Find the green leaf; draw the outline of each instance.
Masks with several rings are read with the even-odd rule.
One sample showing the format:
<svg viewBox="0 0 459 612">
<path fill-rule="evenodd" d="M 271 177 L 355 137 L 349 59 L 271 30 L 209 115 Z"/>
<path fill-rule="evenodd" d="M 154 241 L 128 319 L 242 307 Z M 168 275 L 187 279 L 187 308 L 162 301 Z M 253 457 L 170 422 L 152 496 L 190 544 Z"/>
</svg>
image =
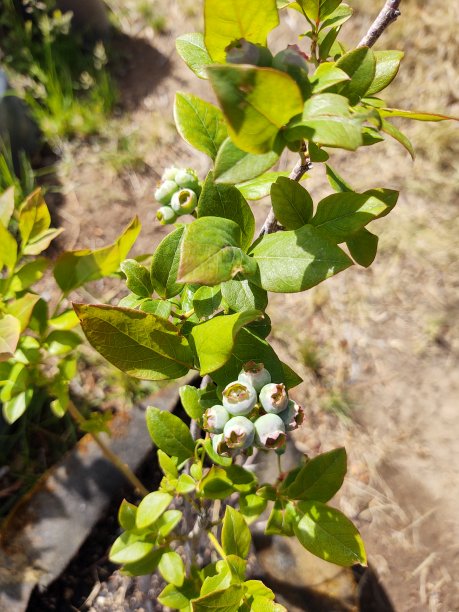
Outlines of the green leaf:
<svg viewBox="0 0 459 612">
<path fill-rule="evenodd" d="M 193 299 L 193 304 L 196 314 L 199 318 L 209 317 L 221 308 L 222 297 L 220 286 L 212 287 L 201 286 L 194 294 Z"/>
<path fill-rule="evenodd" d="M 342 4 L 335 9 L 334 11 L 328 12 L 326 16 L 324 14 L 321 18 L 322 23 L 319 30 L 323 30 L 330 27 L 337 28 L 346 22 L 352 16 L 353 12 L 352 8 L 346 4 Z"/>
<path fill-rule="evenodd" d="M 5 361 L 13 357 L 20 337 L 21 327 L 21 322 L 15 317 L 10 314 L 5 314 L 0 320 L 0 362 Z"/>
<path fill-rule="evenodd" d="M 263 513 L 267 506 L 267 500 L 263 498 L 256 494 L 250 493 L 246 495 L 241 495 L 239 499 L 240 511 L 244 516 L 252 519 L 259 516 Z"/>
<path fill-rule="evenodd" d="M 148 430 L 155 445 L 170 456 L 177 457 L 179 464 L 193 456 L 195 444 L 188 428 L 182 420 L 176 416 L 166 411 L 162 411 L 158 408 L 148 407 L 146 417 Z"/>
<path fill-rule="evenodd" d="M 23 255 L 37 255 L 41 253 L 46 250 L 52 241 L 64 231 L 63 229 L 50 229 L 37 236 L 34 240 L 30 240 L 23 250 Z"/>
<path fill-rule="evenodd" d="M 174 509 L 165 511 L 161 516 L 155 523 L 155 531 L 157 531 L 159 536 L 163 537 L 167 537 L 178 524 L 182 518 L 182 512 Z"/>
<path fill-rule="evenodd" d="M 258 68 L 241 65 L 227 65 L 223 66 L 213 66 L 208 69 L 210 80 L 228 123 L 229 134 L 235 145 L 245 151 L 257 154 L 266 153 L 273 150 L 279 130 L 289 122 L 292 117 L 301 113 L 303 109 L 303 99 L 298 85 L 288 74 L 269 68 Z M 243 5 L 248 6 L 244 0 Z"/>
<path fill-rule="evenodd" d="M 125 499 L 123 499 L 118 512 L 118 521 L 121 527 L 126 531 L 134 529 L 136 525 L 136 519 L 137 507 L 129 502 Z"/>
<path fill-rule="evenodd" d="M 262 581 L 258 580 L 249 580 L 244 583 L 246 587 L 247 591 L 247 596 L 258 597 L 263 597 L 269 600 L 273 601 L 275 598 L 273 591 L 265 585 Z"/>
<path fill-rule="evenodd" d="M 287 230 L 295 230 L 309 223 L 313 213 L 313 201 L 308 191 L 297 182 L 285 177 L 280 177 L 272 187 L 271 194 L 272 206 L 277 219 Z"/>
<path fill-rule="evenodd" d="M 242 585 L 231 585 L 230 587 L 224 590 L 214 592 L 199 598 L 192 601 L 192 612 L 237 612 L 239 608 L 244 592 L 244 589 Z"/>
<path fill-rule="evenodd" d="M 157 455 L 159 465 L 165 476 L 169 476 L 172 478 L 178 478 L 177 459 L 169 457 L 165 452 L 158 448 Z"/>
<path fill-rule="evenodd" d="M 339 68 L 337 68 L 335 62 L 322 62 L 317 68 L 311 78 L 312 90 L 314 94 L 322 92 L 339 83 L 350 80 L 348 74 Z"/>
<path fill-rule="evenodd" d="M 213 448 L 211 439 L 207 438 L 204 442 L 204 446 L 206 453 L 213 463 L 220 466 L 224 467 L 228 466 L 232 464 L 232 457 L 224 457 L 216 453 Z"/>
<path fill-rule="evenodd" d="M 10 400 L 3 402 L 3 416 L 6 422 L 11 425 L 19 419 L 25 412 L 32 400 L 34 392 L 33 388 L 30 388 L 12 397 Z"/>
<path fill-rule="evenodd" d="M 46 346 L 47 344 L 49 355 L 58 356 L 64 355 L 72 350 L 81 344 L 82 340 L 80 336 L 74 332 L 69 330 L 54 330 L 46 337 Z"/>
<path fill-rule="evenodd" d="M 401 62 L 404 56 L 403 51 L 389 50 L 373 52 L 376 62 L 375 75 L 371 84 L 366 92 L 367 96 L 373 95 L 385 89 L 394 79 L 398 73 Z"/>
<path fill-rule="evenodd" d="M 430 113 L 421 111 L 415 111 L 398 109 L 386 108 L 379 109 L 379 114 L 383 117 L 401 117 L 406 118 L 412 120 L 432 122 L 438 122 L 446 120 L 450 120 L 459 121 L 459 118 L 456 117 L 439 114 Z"/>
<path fill-rule="evenodd" d="M 305 514 L 294 528 L 295 534 L 302 545 L 313 554 L 327 561 L 346 567 L 359 563 L 366 566 L 366 556 L 361 536 L 353 524 L 339 511 L 316 501 L 308 501 L 299 503 L 299 509 Z"/>
<path fill-rule="evenodd" d="M 27 289 L 36 282 L 42 278 L 44 272 L 49 265 L 49 261 L 43 257 L 39 257 L 25 264 L 16 270 L 11 282 L 10 287 L 10 291 L 18 293 Z"/>
<path fill-rule="evenodd" d="M 349 183 L 346 182 L 341 175 L 339 175 L 337 171 L 332 168 L 328 165 L 326 165 L 326 175 L 329 182 L 331 186 L 335 191 L 340 192 L 353 192 L 353 190 Z"/>
<path fill-rule="evenodd" d="M 244 197 L 245 198 L 252 201 L 261 199 L 269 195 L 273 183 L 280 177 L 288 177 L 289 173 L 287 172 L 271 172 L 262 175 L 254 179 L 238 184 L 237 187 Z"/>
<path fill-rule="evenodd" d="M 227 564 L 218 573 L 212 576 L 207 576 L 204 581 L 202 585 L 200 595 L 203 596 L 213 592 L 218 591 L 229 588 L 233 579 L 232 574 Z"/>
<path fill-rule="evenodd" d="M 258 596 L 254 598 L 250 608 L 251 612 L 287 612 L 287 608 L 282 605 L 275 602 L 263 596 Z"/>
<path fill-rule="evenodd" d="M 30 242 L 34 242 L 41 235 L 48 230 L 51 222 L 50 214 L 42 193 L 40 188 L 29 195 L 22 205 L 19 212 L 19 230 L 21 237 L 23 247 Z"/>
<path fill-rule="evenodd" d="M 234 488 L 233 484 L 223 469 L 214 465 L 211 468 L 207 474 L 202 480 L 200 486 L 203 496 L 209 499 L 224 499 L 228 497 L 234 492 Z"/>
<path fill-rule="evenodd" d="M 142 541 L 141 536 L 128 531 L 117 538 L 117 539 L 112 546 L 109 555 L 110 561 L 117 564 L 124 564 L 135 563 L 144 559 L 153 549 L 154 543 Z"/>
<path fill-rule="evenodd" d="M 27 328 L 34 308 L 39 298 L 38 294 L 26 293 L 20 298 L 8 303 L 6 309 L 6 313 L 16 317 L 20 321 L 21 327 L 21 333 Z"/>
<path fill-rule="evenodd" d="M 178 480 L 176 488 L 176 492 L 180 495 L 184 495 L 193 492 L 196 488 L 196 484 L 192 476 L 185 474 L 181 474 Z"/>
<path fill-rule="evenodd" d="M 334 496 L 341 487 L 347 470 L 347 456 L 344 448 L 340 448 L 335 450 L 322 454 L 310 460 L 303 466 L 293 482 L 287 489 L 286 494 L 289 499 L 302 500 L 314 500 L 322 502 L 327 502 Z"/>
<path fill-rule="evenodd" d="M 360 194 L 353 192 L 346 192 L 331 195 L 319 202 L 315 215 L 311 222 L 315 227 L 323 229 L 337 243 L 345 241 L 359 231 L 373 220 L 387 215 L 396 204 L 398 197 L 398 192 L 384 189 L 376 189 Z"/>
<path fill-rule="evenodd" d="M 120 266 L 122 271 L 126 276 L 126 284 L 129 290 L 139 297 L 150 297 L 153 291 L 149 270 L 135 260 L 131 259 L 126 259 Z"/>
<path fill-rule="evenodd" d="M 158 568 L 165 581 L 179 587 L 183 585 L 185 574 L 185 568 L 182 559 L 178 553 L 174 551 L 170 551 L 163 554 L 159 563 Z"/>
<path fill-rule="evenodd" d="M 9 231 L 0 223 L 0 274 L 4 266 L 10 271 L 13 270 L 17 260 L 17 242 Z"/>
<path fill-rule="evenodd" d="M 231 279 L 239 273 L 250 275 L 256 272 L 256 263 L 241 250 L 242 234 L 240 227 L 234 221 L 216 217 L 204 217 L 198 219 L 186 227 L 181 247 L 180 263 L 178 273 L 178 279 L 183 282 L 212 286 Z M 195 247 L 199 243 L 199 250 Z"/>
<path fill-rule="evenodd" d="M 137 509 L 136 518 L 136 525 L 137 529 L 144 529 L 153 525 L 166 510 L 170 504 L 173 498 L 170 494 L 159 491 L 155 491 L 145 496 L 140 503 Z"/>
<path fill-rule="evenodd" d="M 54 276 L 59 286 L 63 292 L 67 293 L 89 282 L 111 275 L 117 271 L 121 263 L 125 260 L 139 233 L 141 228 L 139 220 L 136 216 L 133 220 L 112 245 L 93 251 L 88 249 L 63 253 L 56 262 L 54 270 Z"/>
<path fill-rule="evenodd" d="M 0 195 L 0 224 L 5 228 L 7 228 L 14 211 L 14 187 L 10 187 Z"/>
<path fill-rule="evenodd" d="M 259 277 L 256 282 L 265 290 L 280 293 L 290 293 L 301 292 L 314 286 L 352 265 L 350 258 L 338 247 L 325 238 L 312 225 L 306 225 L 298 230 L 282 232 L 265 236 L 255 247 L 252 252 L 259 268 Z"/>
<path fill-rule="evenodd" d="M 220 146 L 227 137 L 227 131 L 222 112 L 218 108 L 194 95 L 188 94 L 177 93 L 175 98 L 174 113 L 175 122 L 179 133 L 186 142 L 196 149 L 206 154 L 213 160 L 216 158 Z"/>
<path fill-rule="evenodd" d="M 355 262 L 364 267 L 369 267 L 375 259 L 377 252 L 379 238 L 365 228 L 353 235 L 353 237 L 346 242 L 350 253 Z"/>
<path fill-rule="evenodd" d="M 249 247 L 253 240 L 255 229 L 255 221 L 254 216 L 250 207 L 238 189 L 232 185 L 218 184 L 214 182 L 213 172 L 209 172 L 203 187 L 197 210 L 197 214 L 198 218 L 209 217 L 219 217 L 232 220 L 240 226 L 242 236 L 241 245 L 244 250 Z"/>
<path fill-rule="evenodd" d="M 157 293 L 162 297 L 168 299 L 175 296 L 180 293 L 183 288 L 183 284 L 177 281 L 177 276 L 180 258 L 180 247 L 183 234 L 185 230 L 185 226 L 181 226 L 165 237 L 156 250 L 154 254 L 151 266 L 151 276 L 153 285 Z"/>
<path fill-rule="evenodd" d="M 203 33 L 189 33 L 181 36 L 176 39 L 176 46 L 177 52 L 191 70 L 201 79 L 207 79 L 206 67 L 214 62 L 212 60 L 205 46 Z"/>
<path fill-rule="evenodd" d="M 258 318 L 261 314 L 259 311 L 251 310 L 231 315 L 221 316 L 215 317 L 201 324 L 194 326 L 191 335 L 193 339 L 194 347 L 200 363 L 200 374 L 203 376 L 212 372 L 220 368 L 228 361 L 231 356 L 237 334 L 244 326 Z"/>
<path fill-rule="evenodd" d="M 183 587 L 177 587 L 172 584 L 167 585 L 163 590 L 158 597 L 159 603 L 172 609 L 183 610 L 187 612 L 191 610 L 190 600 L 200 595 L 199 594 L 199 590 L 197 593 L 195 585 L 191 580 L 185 580 Z"/>
<path fill-rule="evenodd" d="M 267 34 L 279 24 L 279 17 L 275 0 L 251 0 L 250 4 L 243 0 L 233 0 L 223 3 L 219 0 L 205 0 L 204 7 L 205 33 L 204 39 L 206 47 L 210 55 L 215 62 L 226 62 L 226 47 L 235 40 L 243 38 L 251 42 L 266 45 Z"/>
<path fill-rule="evenodd" d="M 323 146 L 342 148 L 348 150 L 355 150 L 362 145 L 361 118 L 351 117 L 347 99 L 342 96 L 331 93 L 313 95 L 305 104 L 302 118 L 291 123 L 286 132 L 286 137 L 293 141 L 304 138 Z"/>
<path fill-rule="evenodd" d="M 133 310 L 101 305 L 73 304 L 86 337 L 92 346 L 111 363 L 123 371 L 135 377 L 150 380 L 164 380 L 178 378 L 186 374 L 193 365 L 193 357 L 186 338 L 180 336 L 178 328 L 168 321 L 155 315 Z"/>
<path fill-rule="evenodd" d="M 171 313 L 172 305 L 169 301 L 161 300 L 144 299 L 140 305 L 139 304 L 139 309 L 143 312 L 154 314 L 163 319 L 168 319 Z"/>
<path fill-rule="evenodd" d="M 74 310 L 73 309 L 69 309 L 51 318 L 48 322 L 50 326 L 56 329 L 61 330 L 69 330 L 74 328 L 79 324 L 79 320 Z"/>
<path fill-rule="evenodd" d="M 273 151 L 259 155 L 240 150 L 228 137 L 222 145 L 218 153 L 215 163 L 214 174 L 214 178 L 217 183 L 226 183 L 233 184 L 251 180 L 257 177 L 273 166 L 278 161 L 279 155 Z"/>
<path fill-rule="evenodd" d="M 336 63 L 336 67 L 342 70 L 352 79 L 347 83 L 339 87 L 339 93 L 347 98 L 352 106 L 356 105 L 360 100 L 368 91 L 374 80 L 376 75 L 376 59 L 372 50 L 367 47 L 360 47 L 349 52 L 342 56 Z"/>
<path fill-rule="evenodd" d="M 122 570 L 123 574 L 130 576 L 145 576 L 154 573 L 156 569 L 163 553 L 163 549 L 161 548 L 150 550 L 141 560 L 130 563 L 124 563 Z"/>
<path fill-rule="evenodd" d="M 264 311 L 268 304 L 268 299 L 267 292 L 251 282 L 246 280 L 241 281 L 235 280 L 222 283 L 221 287 L 222 295 L 228 306 L 232 310 L 237 312 L 251 310 L 255 310 Z"/>
<path fill-rule="evenodd" d="M 180 387 L 179 392 L 180 397 L 183 408 L 190 418 L 199 421 L 202 417 L 204 410 L 200 403 L 200 391 L 195 387 L 189 385 L 185 385 Z"/>
<path fill-rule="evenodd" d="M 388 121 L 382 118 L 381 130 L 389 135 L 396 140 L 408 151 L 414 161 L 415 157 L 415 153 L 414 148 L 411 142 L 405 134 L 400 131 L 397 127 Z"/>
</svg>

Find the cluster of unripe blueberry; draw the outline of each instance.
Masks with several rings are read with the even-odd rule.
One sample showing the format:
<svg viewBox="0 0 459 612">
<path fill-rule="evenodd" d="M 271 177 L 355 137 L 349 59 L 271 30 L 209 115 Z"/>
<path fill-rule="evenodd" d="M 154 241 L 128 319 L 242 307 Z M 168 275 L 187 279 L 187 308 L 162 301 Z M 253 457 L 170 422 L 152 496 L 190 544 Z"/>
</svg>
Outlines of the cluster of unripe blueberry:
<svg viewBox="0 0 459 612">
<path fill-rule="evenodd" d="M 193 213 L 198 203 L 198 199 L 200 192 L 200 186 L 198 177 L 195 171 L 191 169 L 182 169 L 171 167 L 165 170 L 162 176 L 161 181 L 155 193 L 155 199 L 163 205 L 157 211 L 157 218 L 163 225 L 174 223 L 178 216 Z"/>
<path fill-rule="evenodd" d="M 285 447 L 287 433 L 298 428 L 304 420 L 304 411 L 297 403 L 289 398 L 284 384 L 271 382 L 271 376 L 262 363 L 249 362 L 243 366 L 237 380 L 227 385 L 222 393 L 222 405 L 216 405 L 206 410 L 203 420 L 203 428 L 210 433 L 214 451 L 223 456 L 229 456 L 231 452 L 250 449 L 254 446 L 259 448 L 281 450 Z"/>
</svg>

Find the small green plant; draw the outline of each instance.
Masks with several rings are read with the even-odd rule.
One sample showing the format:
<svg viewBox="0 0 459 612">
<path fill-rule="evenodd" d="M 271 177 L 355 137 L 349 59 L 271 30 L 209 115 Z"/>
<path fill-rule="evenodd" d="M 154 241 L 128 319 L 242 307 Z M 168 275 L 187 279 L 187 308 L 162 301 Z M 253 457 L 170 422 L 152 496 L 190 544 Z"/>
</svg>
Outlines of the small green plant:
<svg viewBox="0 0 459 612">
<path fill-rule="evenodd" d="M 398 192 L 380 186 L 360 194 L 327 163 L 335 148 L 351 151 L 381 143 L 387 135 L 397 139 L 413 155 L 412 145 L 391 120 L 400 117 L 424 121 L 442 121 L 448 117 L 390 108 L 378 95 L 396 77 L 404 53 L 397 51 L 373 51 L 371 47 L 398 14 L 399 1 L 389 1 L 358 47 L 349 51 L 337 40 L 342 25 L 352 16 L 352 9 L 340 0 L 251 0 L 204 0 L 205 35 L 191 33 L 177 39 L 178 52 L 197 76 L 210 82 L 220 108 L 192 95 L 177 92 L 174 109 L 177 128 L 184 140 L 209 158 L 213 167 L 201 185 L 192 171 L 167 170 L 157 191 L 161 222 L 176 222 L 178 214 L 191 213 L 189 224 L 178 223 L 153 254 L 150 269 L 132 258 L 121 264 L 130 293 L 118 306 L 74 304 L 88 341 L 109 361 L 132 376 L 153 380 L 178 379 L 195 369 L 202 375 L 202 387 L 181 386 L 180 397 L 191 424 L 168 412 L 149 407 L 146 421 L 164 476 L 159 489 L 146 495 L 137 507 L 124 500 L 118 515 L 123 532 L 111 548 L 110 558 L 132 576 L 159 570 L 167 584 L 158 599 L 162 605 L 179 610 L 278 611 L 286 609 L 274 602 L 274 593 L 259 580 L 251 580 L 246 567 L 251 545 L 250 524 L 266 512 L 266 533 L 294 537 L 312 554 L 339 565 L 367 564 L 364 545 L 355 525 L 328 503 L 341 488 L 348 466 L 344 448 L 304 459 L 291 471 L 283 472 L 280 461 L 289 433 L 301 424 L 304 410 L 289 396 L 301 379 L 288 365 L 282 363 L 267 339 L 272 326 L 266 312 L 270 293 L 301 293 L 355 265 L 369 267 L 377 254 L 378 238 L 366 226 L 390 213 L 397 203 Z M 305 27 L 302 45 L 272 50 L 267 47 L 267 35 L 278 25 L 280 9 L 295 10 Z M 317 203 L 300 183 L 313 164 L 324 164 L 332 192 Z M 259 482 L 247 460 L 260 451 L 279 454 L 279 475 L 272 483 Z M 269 195 L 273 207 L 258 235 L 249 201 Z M 270 171 L 286 148 L 300 157 L 290 174 Z"/>
</svg>

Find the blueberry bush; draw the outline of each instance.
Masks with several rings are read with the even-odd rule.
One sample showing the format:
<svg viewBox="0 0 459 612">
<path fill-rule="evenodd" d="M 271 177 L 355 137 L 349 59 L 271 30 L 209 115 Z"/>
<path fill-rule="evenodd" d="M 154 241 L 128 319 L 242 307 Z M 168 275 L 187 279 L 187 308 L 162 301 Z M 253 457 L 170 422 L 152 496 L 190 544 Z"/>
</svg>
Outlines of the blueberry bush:
<svg viewBox="0 0 459 612">
<path fill-rule="evenodd" d="M 352 8 L 340 0 L 204 0 L 205 33 L 188 33 L 177 40 L 178 53 L 198 78 L 209 81 L 219 106 L 187 93 L 176 94 L 174 113 L 176 128 L 185 141 L 210 159 L 211 169 L 201 182 L 192 168 L 166 168 L 156 192 L 159 223 L 175 225 L 152 255 L 149 269 L 144 260 L 127 259 L 122 266 L 130 293 L 117 305 L 74 304 L 86 338 L 109 362 L 135 377 L 151 380 L 176 380 L 197 369 L 203 379 L 200 388 L 185 384 L 179 391 L 190 425 L 175 415 L 151 406 L 147 411 L 147 424 L 164 476 L 158 490 L 147 494 L 137 507 L 125 500 L 118 511 L 122 533 L 112 546 L 110 558 L 132 576 L 159 571 L 167 584 L 158 599 L 162 605 L 179 610 L 267 611 L 284 609 L 261 581 L 250 579 L 246 564 L 252 545 L 249 525 L 266 515 L 265 533 L 294 537 L 311 553 L 338 565 L 366 564 L 364 545 L 356 527 L 338 510 L 328 503 L 342 486 L 347 467 L 344 448 L 304 459 L 293 471 L 280 471 L 276 482 L 258 482 L 251 464 L 255 454 L 268 451 L 282 456 L 289 434 L 303 423 L 304 411 L 288 394 L 302 379 L 281 360 L 267 339 L 272 328 L 266 311 L 270 293 L 300 293 L 355 265 L 369 267 L 377 255 L 378 239 L 366 226 L 390 213 L 397 203 L 398 192 L 380 185 L 360 194 L 328 163 L 335 148 L 353 152 L 360 147 L 377 146 L 387 137 L 395 138 L 414 156 L 412 145 L 391 119 L 399 117 L 423 121 L 441 121 L 449 117 L 391 108 L 379 95 L 397 75 L 404 53 L 393 50 L 373 51 L 371 47 L 399 13 L 398 2 L 388 2 L 361 44 L 349 51 L 338 39 L 341 28 L 352 15 Z M 282 49 L 267 48 L 267 36 L 278 26 L 280 10 L 294 11 L 305 27 L 299 44 Z M 313 165 L 324 164 L 331 193 L 316 203 L 301 181 Z M 258 235 L 250 203 L 269 195 L 273 207 Z M 273 170 L 286 148 L 299 156 L 291 174 Z"/>
</svg>

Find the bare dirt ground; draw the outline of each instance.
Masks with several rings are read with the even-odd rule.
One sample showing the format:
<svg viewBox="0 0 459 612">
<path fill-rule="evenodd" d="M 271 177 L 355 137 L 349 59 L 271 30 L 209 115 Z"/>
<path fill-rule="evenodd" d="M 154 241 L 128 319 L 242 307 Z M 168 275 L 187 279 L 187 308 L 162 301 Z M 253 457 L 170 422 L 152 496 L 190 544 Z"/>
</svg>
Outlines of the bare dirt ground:
<svg viewBox="0 0 459 612">
<path fill-rule="evenodd" d="M 458 203 L 459 199 L 459 128 L 454 125 L 417 124 L 405 126 L 419 153 L 415 164 L 396 143 L 388 143 L 352 156 L 332 155 L 331 163 L 358 189 L 376 186 L 398 187 L 403 194 L 395 212 L 375 226 L 380 238 L 380 253 L 371 270 L 353 268 L 304 295 L 274 296 L 270 311 L 276 331 L 276 346 L 306 380 L 295 394 L 307 407 L 308 419 L 297 440 L 304 451 L 312 453 L 345 443 L 350 455 L 349 477 L 338 505 L 360 524 L 371 560 L 399 612 L 451 612 L 459 610 L 457 575 L 459 571 L 459 532 L 456 507 L 459 501 L 458 419 L 459 395 L 459 313 L 457 251 L 459 239 Z M 121 90 L 120 113 L 104 129 L 104 137 L 85 144 L 65 144 L 59 174 L 64 199 L 56 212 L 66 231 L 63 242 L 66 247 L 99 247 L 113 239 L 134 214 L 138 214 L 144 227 L 136 252 L 150 252 L 167 231 L 155 224 L 154 184 L 168 164 L 193 165 L 203 175 L 206 165 L 175 135 L 171 111 L 175 90 L 191 91 L 210 98 L 208 86 L 188 72 L 174 52 L 174 37 L 200 27 L 199 3 L 186 0 L 171 2 L 159 1 L 154 5 L 164 15 L 166 31 L 160 35 L 148 25 L 139 0 L 113 1 L 109 4 L 117 11 L 120 26 L 126 37 L 115 45 L 126 69 L 119 76 Z M 400 78 L 385 97 L 391 104 L 459 115 L 459 49 L 455 38 L 459 24 L 459 5 L 447 0 L 406 0 L 402 17 L 384 37 L 385 47 L 405 49 L 406 57 Z M 381 3 L 351 2 L 359 14 L 346 34 L 350 43 L 357 41 Z M 316 198 L 326 191 L 324 178 L 316 167 L 306 185 Z M 286 42 L 294 42 L 295 21 L 289 16 L 279 37 Z M 267 203 L 256 203 L 257 218 L 261 220 L 267 210 Z M 95 287 L 95 299 L 105 288 Z"/>
</svg>

